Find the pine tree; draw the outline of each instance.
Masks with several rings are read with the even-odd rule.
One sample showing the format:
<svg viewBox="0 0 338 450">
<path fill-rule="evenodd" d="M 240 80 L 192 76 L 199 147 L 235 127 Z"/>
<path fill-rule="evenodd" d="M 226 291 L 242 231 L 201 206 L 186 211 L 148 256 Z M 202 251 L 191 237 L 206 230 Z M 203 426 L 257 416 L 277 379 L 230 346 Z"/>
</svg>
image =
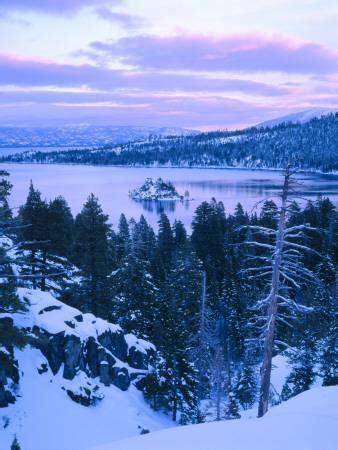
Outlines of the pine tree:
<svg viewBox="0 0 338 450">
<path fill-rule="evenodd" d="M 198 394 L 197 390 L 198 374 L 191 359 L 190 351 L 191 341 L 191 334 L 196 335 L 199 322 L 199 306 L 201 286 L 201 272 L 197 270 L 198 264 L 196 257 L 188 252 L 184 252 L 176 255 L 172 262 L 161 290 L 160 309 L 155 343 L 163 356 L 163 361 L 161 365 L 161 395 L 167 407 L 172 413 L 172 417 L 175 422 L 180 417 L 180 422 L 196 422 L 198 417 Z"/>
<path fill-rule="evenodd" d="M 144 338 L 153 340 L 155 323 L 157 316 L 157 290 L 153 278 L 150 273 L 150 266 L 149 262 L 143 261 L 133 255 L 128 255 L 122 262 L 120 267 L 111 275 L 112 291 L 112 316 L 113 320 L 120 324 L 125 331 L 134 333 Z"/>
<path fill-rule="evenodd" d="M 131 240 L 129 226 L 126 218 L 124 214 L 121 214 L 119 221 L 117 237 L 116 245 L 117 247 L 116 254 L 117 252 L 117 260 L 120 261 L 129 254 L 131 246 Z"/>
<path fill-rule="evenodd" d="M 83 278 L 81 285 L 82 295 L 82 303 L 81 307 L 83 311 L 90 312 L 104 318 L 109 317 L 111 309 L 110 300 L 110 289 L 108 277 L 112 267 L 112 263 L 110 259 L 110 252 L 108 239 L 110 228 L 107 222 L 109 217 L 104 214 L 97 198 L 92 193 L 84 205 L 82 210 L 77 216 L 75 221 L 74 232 L 73 262 L 80 268 Z"/>
<path fill-rule="evenodd" d="M 157 278 L 162 281 L 166 279 L 165 278 L 170 266 L 174 249 L 174 240 L 173 233 L 171 227 L 170 222 L 166 214 L 162 213 L 158 222 L 157 246 L 156 251 L 156 256 Z"/>
<path fill-rule="evenodd" d="M 204 202 L 197 208 L 193 219 L 191 241 L 197 255 L 202 262 L 207 273 L 207 276 L 210 283 L 214 281 L 220 284 L 224 276 L 225 259 L 224 242 L 224 238 L 226 226 L 226 221 L 223 204 L 213 199 L 210 203 Z"/>
<path fill-rule="evenodd" d="M 66 201 L 63 197 L 59 196 L 50 202 L 48 206 L 48 218 L 49 236 L 50 242 L 49 247 L 49 251 L 57 255 L 67 257 L 71 256 L 71 248 L 73 236 L 74 220 L 70 209 Z"/>
<path fill-rule="evenodd" d="M 41 287 L 42 291 L 46 289 L 47 253 L 48 246 L 50 242 L 49 237 L 48 206 L 46 201 L 42 200 L 40 191 L 36 190 L 31 181 L 27 199 L 25 204 L 20 208 L 19 215 L 21 221 L 20 236 L 23 241 L 22 248 L 29 250 L 30 254 L 29 262 L 31 267 L 31 277 L 33 288 Z"/>
<path fill-rule="evenodd" d="M 236 397 L 239 402 L 243 408 L 243 409 L 247 409 L 251 408 L 254 404 L 256 400 L 257 388 L 257 383 L 255 371 L 254 367 L 247 364 L 245 364 L 241 372 L 235 389 Z"/>
<path fill-rule="evenodd" d="M 13 442 L 12 442 L 10 450 L 21 450 L 21 448 L 18 441 L 17 437 L 15 435 Z"/>
<path fill-rule="evenodd" d="M 314 382 L 316 377 L 316 375 L 314 367 L 316 359 L 316 354 L 315 343 L 309 330 L 304 332 L 302 340 L 298 345 L 297 351 L 292 353 L 290 359 L 293 367 L 291 372 L 287 378 L 283 387 L 281 395 L 283 400 L 287 400 L 292 397 L 297 395 L 309 389 Z"/>
<path fill-rule="evenodd" d="M 238 413 L 238 405 L 235 394 L 234 392 L 230 391 L 228 394 L 227 405 L 226 403 L 225 413 L 225 417 L 227 420 L 238 419 L 242 416 Z"/>
<path fill-rule="evenodd" d="M 17 283 L 17 279 L 14 275 L 12 267 L 13 262 L 8 255 L 7 249 L 12 245 L 12 241 L 8 237 L 8 233 L 12 233 L 14 224 L 9 206 L 8 201 L 12 186 L 8 179 L 9 174 L 5 171 L 0 171 L 0 261 L 0 314 L 12 315 L 12 314 L 25 311 L 25 305 L 19 298 L 16 293 Z M 10 349 L 14 345 L 21 346 L 25 343 L 24 334 L 18 329 L 13 326 L 13 321 L 10 319 L 2 321 L 0 333 L 0 345 Z"/>
</svg>

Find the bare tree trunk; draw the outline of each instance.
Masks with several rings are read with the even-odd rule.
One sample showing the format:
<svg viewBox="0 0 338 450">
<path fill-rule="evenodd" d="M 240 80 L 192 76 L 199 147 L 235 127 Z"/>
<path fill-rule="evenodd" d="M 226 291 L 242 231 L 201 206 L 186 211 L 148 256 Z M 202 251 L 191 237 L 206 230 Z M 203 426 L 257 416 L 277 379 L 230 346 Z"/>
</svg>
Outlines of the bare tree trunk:
<svg viewBox="0 0 338 450">
<path fill-rule="evenodd" d="M 41 290 L 44 291 L 46 290 L 46 277 L 47 253 L 45 248 L 42 253 L 42 269 L 41 286 Z"/>
<path fill-rule="evenodd" d="M 221 420 L 221 412 L 222 390 L 222 362 L 223 362 L 221 346 L 216 351 L 216 359 L 215 363 L 216 367 L 216 420 L 219 421 Z"/>
<path fill-rule="evenodd" d="M 282 203 L 280 213 L 274 254 L 273 259 L 273 266 L 270 293 L 268 297 L 267 324 L 267 328 L 265 337 L 263 361 L 261 369 L 261 378 L 259 402 L 258 413 L 258 417 L 262 417 L 267 412 L 269 396 L 273 353 L 275 335 L 276 319 L 278 303 L 278 297 L 280 285 L 280 272 L 282 260 L 282 254 L 284 242 L 284 234 L 286 223 L 287 200 L 291 173 L 289 167 L 286 169 L 282 194 Z"/>
<path fill-rule="evenodd" d="M 37 288 L 36 275 L 36 262 L 35 258 L 36 252 L 37 251 L 33 250 L 31 252 L 31 261 L 32 279 L 33 289 L 35 289 Z"/>
</svg>

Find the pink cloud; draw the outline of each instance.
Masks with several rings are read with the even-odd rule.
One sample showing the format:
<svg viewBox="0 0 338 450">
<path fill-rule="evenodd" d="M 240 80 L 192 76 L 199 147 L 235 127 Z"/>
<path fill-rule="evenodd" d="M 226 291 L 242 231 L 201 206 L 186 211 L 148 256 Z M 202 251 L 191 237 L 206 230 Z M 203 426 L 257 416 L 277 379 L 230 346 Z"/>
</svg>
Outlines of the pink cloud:
<svg viewBox="0 0 338 450">
<path fill-rule="evenodd" d="M 150 73 L 134 72 L 119 70 L 113 70 L 88 64 L 77 65 L 61 64 L 45 59 L 37 58 L 28 59 L 17 55 L 0 54 L 0 85 L 37 86 L 48 86 L 75 87 L 85 85 L 100 89 L 139 89 L 149 91 L 186 91 L 190 92 L 199 91 L 224 92 L 234 91 L 249 94 L 269 97 L 288 94 L 289 88 L 276 86 L 254 81 L 237 79 L 207 78 L 197 75 Z"/>
<path fill-rule="evenodd" d="M 270 37 L 255 34 L 239 35 L 231 35 L 219 37 L 200 35 L 183 35 L 165 37 L 145 35 L 125 37 L 113 42 L 95 42 L 91 43 L 91 49 L 99 53 L 104 53 L 114 58 L 118 58 L 125 63 L 145 69 L 171 70 L 224 71 L 256 72 L 263 71 L 278 71 L 288 73 L 313 74 L 333 73 L 338 72 L 338 52 L 315 43 L 298 41 L 278 36 Z"/>
</svg>

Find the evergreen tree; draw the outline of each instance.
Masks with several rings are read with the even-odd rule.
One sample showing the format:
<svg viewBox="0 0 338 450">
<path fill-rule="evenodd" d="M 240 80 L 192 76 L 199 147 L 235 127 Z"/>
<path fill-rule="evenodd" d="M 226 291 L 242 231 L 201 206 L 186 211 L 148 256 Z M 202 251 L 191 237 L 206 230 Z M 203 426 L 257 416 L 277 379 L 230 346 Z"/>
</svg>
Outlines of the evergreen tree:
<svg viewBox="0 0 338 450">
<path fill-rule="evenodd" d="M 50 242 L 48 214 L 48 206 L 46 201 L 42 200 L 40 191 L 36 190 L 31 181 L 27 199 L 25 204 L 20 208 L 19 215 L 22 226 L 20 229 L 20 236 L 23 241 L 22 247 L 30 251 L 30 256 L 29 261 L 31 268 L 31 276 L 33 288 L 40 287 L 44 291 L 46 287 L 47 255 L 47 250 Z"/>
<path fill-rule="evenodd" d="M 66 201 L 63 197 L 59 196 L 49 203 L 48 210 L 48 222 L 50 243 L 49 246 L 49 251 L 58 255 L 66 257 L 71 256 L 71 248 L 73 237 L 74 220 L 70 209 Z"/>
<path fill-rule="evenodd" d="M 131 246 L 131 240 L 129 226 L 126 218 L 124 214 L 121 214 L 119 222 L 118 229 L 116 244 L 117 250 L 116 248 L 117 260 L 120 261 L 129 254 Z"/>
<path fill-rule="evenodd" d="M 18 441 L 17 437 L 15 435 L 13 442 L 12 442 L 10 450 L 21 450 L 21 448 Z"/>
<path fill-rule="evenodd" d="M 110 299 L 110 289 L 108 277 L 112 267 L 108 238 L 110 228 L 107 222 L 109 218 L 103 212 L 97 198 L 92 193 L 84 205 L 82 210 L 77 216 L 75 221 L 74 232 L 73 262 L 80 268 L 83 279 L 81 284 L 82 310 L 105 318 L 109 316 L 111 310 Z"/>
<path fill-rule="evenodd" d="M 143 261 L 134 255 L 128 255 L 122 262 L 121 266 L 113 273 L 111 278 L 113 295 L 112 304 L 112 316 L 113 320 L 120 324 L 125 331 L 134 333 L 150 340 L 154 340 L 154 330 L 157 313 L 157 290 L 152 277 L 149 271 L 150 267 L 149 262 Z"/>
<path fill-rule="evenodd" d="M 192 334 L 196 335 L 199 321 L 199 306 L 201 287 L 201 272 L 197 270 L 198 264 L 195 256 L 188 253 L 179 253 L 173 260 L 162 289 L 157 333 L 155 343 L 163 356 L 161 367 L 161 395 L 166 406 L 172 413 L 172 417 L 175 422 L 180 415 L 180 422 L 196 422 L 198 417 L 198 399 L 197 390 L 198 374 L 191 360 L 190 350 Z"/>
<path fill-rule="evenodd" d="M 16 293 L 17 281 L 12 268 L 12 261 L 8 255 L 7 249 L 12 245 L 12 241 L 8 237 L 8 233 L 12 232 L 13 223 L 11 211 L 9 207 L 8 200 L 12 186 L 8 179 L 9 173 L 1 170 L 0 173 L 0 259 L 0 314 L 7 314 L 11 315 L 15 313 L 25 311 L 25 305 L 19 298 Z M 0 333 L 0 345 L 9 348 L 15 345 L 20 346 L 24 344 L 24 336 L 22 332 L 13 326 L 13 321 L 10 319 L 2 321 Z"/>
<path fill-rule="evenodd" d="M 257 381 L 255 372 L 254 367 L 247 364 L 245 364 L 241 372 L 235 389 L 236 397 L 239 402 L 243 408 L 243 409 L 247 409 L 251 408 L 254 404 L 257 396 Z"/>
<path fill-rule="evenodd" d="M 223 204 L 213 199 L 210 203 L 204 202 L 197 208 L 193 219 L 191 241 L 197 255 L 202 262 L 207 273 L 207 277 L 210 283 L 214 282 L 220 284 L 224 276 L 225 259 L 224 242 L 226 225 L 226 221 Z"/>
<path fill-rule="evenodd" d="M 163 281 L 165 278 L 170 266 L 174 249 L 174 239 L 173 234 L 169 220 L 165 213 L 161 213 L 160 218 L 158 224 L 157 245 L 156 252 L 156 257 L 157 275 L 159 279 Z"/>
<path fill-rule="evenodd" d="M 236 396 L 234 392 L 230 391 L 228 394 L 227 405 L 226 403 L 225 413 L 225 417 L 227 420 L 238 419 L 242 416 L 238 413 L 238 404 L 236 398 Z"/>
</svg>

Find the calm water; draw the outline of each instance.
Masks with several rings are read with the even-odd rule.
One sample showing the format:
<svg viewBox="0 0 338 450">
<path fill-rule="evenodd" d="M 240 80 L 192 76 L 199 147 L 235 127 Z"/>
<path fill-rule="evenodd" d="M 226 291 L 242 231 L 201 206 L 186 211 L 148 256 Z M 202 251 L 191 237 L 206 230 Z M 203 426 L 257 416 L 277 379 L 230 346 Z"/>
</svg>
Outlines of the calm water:
<svg viewBox="0 0 338 450">
<path fill-rule="evenodd" d="M 11 201 L 11 207 L 18 207 L 24 202 L 27 195 L 30 179 L 48 200 L 58 195 L 64 196 L 75 214 L 79 212 L 88 195 L 92 192 L 99 198 L 105 212 L 109 214 L 111 222 L 116 225 L 122 211 L 129 218 L 133 217 L 137 220 L 142 213 L 152 225 L 156 225 L 159 213 L 164 210 L 171 220 L 179 219 L 189 226 L 195 210 L 202 201 L 214 198 L 224 203 L 227 212 L 233 212 L 235 205 L 240 201 L 246 210 L 251 211 L 261 199 L 274 197 L 278 192 L 282 183 L 281 173 L 276 171 L 260 171 L 233 169 L 176 169 L 103 167 L 72 165 L 0 164 L 0 168 L 6 168 L 11 174 L 11 180 L 14 185 Z M 193 201 L 188 202 L 135 202 L 128 197 L 129 190 L 139 187 L 147 177 L 160 177 L 172 181 L 180 195 L 188 190 Z M 297 177 L 302 184 L 300 193 L 303 197 L 315 199 L 318 194 L 329 196 L 334 203 L 338 205 L 338 175 L 299 174 Z"/>
</svg>

